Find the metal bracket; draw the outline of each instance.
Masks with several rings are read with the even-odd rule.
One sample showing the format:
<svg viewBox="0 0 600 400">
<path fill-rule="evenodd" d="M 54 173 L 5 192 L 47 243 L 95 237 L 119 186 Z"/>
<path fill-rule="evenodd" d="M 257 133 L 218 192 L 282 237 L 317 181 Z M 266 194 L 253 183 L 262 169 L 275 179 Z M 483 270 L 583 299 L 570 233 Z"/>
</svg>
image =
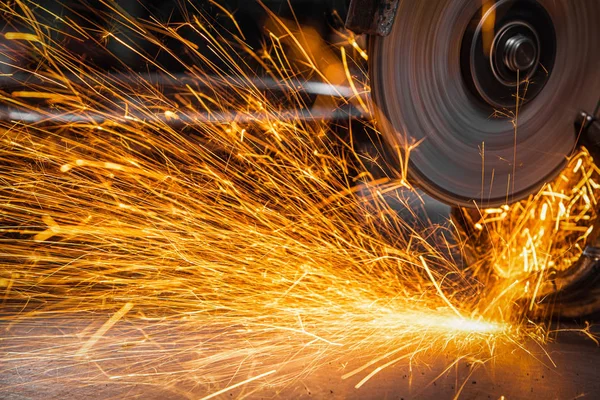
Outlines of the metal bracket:
<svg viewBox="0 0 600 400">
<path fill-rule="evenodd" d="M 351 0 L 345 25 L 347 29 L 352 31 L 357 34 L 366 34 L 382 36 L 387 36 L 391 30 L 398 6 L 399 0 Z"/>
<path fill-rule="evenodd" d="M 593 114 L 589 114 L 583 111 L 578 114 L 574 122 L 575 132 L 578 137 L 578 143 L 586 147 L 588 151 L 592 156 L 596 163 L 600 163 L 600 122 L 598 118 L 593 115 L 597 115 L 600 102 Z"/>
</svg>

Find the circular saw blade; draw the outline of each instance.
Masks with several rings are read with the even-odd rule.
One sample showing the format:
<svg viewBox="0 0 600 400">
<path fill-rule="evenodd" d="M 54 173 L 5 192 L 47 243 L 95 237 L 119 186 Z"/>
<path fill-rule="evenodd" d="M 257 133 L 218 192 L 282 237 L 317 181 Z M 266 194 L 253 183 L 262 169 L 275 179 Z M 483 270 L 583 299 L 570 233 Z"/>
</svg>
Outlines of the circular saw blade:
<svg viewBox="0 0 600 400">
<path fill-rule="evenodd" d="M 378 122 L 388 144 L 395 148 L 405 149 L 407 145 L 419 143 L 410 153 L 408 177 L 411 181 L 437 199 L 452 205 L 490 207 L 512 202 L 527 196 L 556 175 L 564 165 L 566 157 L 574 150 L 577 139 L 572 125 L 578 111 L 593 109 L 600 93 L 600 53 L 598 49 L 600 34 L 600 2 L 596 0 L 539 0 L 553 21 L 556 38 L 556 56 L 552 70 L 538 94 L 526 103 L 527 89 L 538 82 L 525 82 L 515 88 L 515 107 L 496 109 L 483 106 L 467 86 L 461 70 L 461 45 L 465 32 L 475 15 L 482 15 L 481 2 L 469 0 L 430 0 L 415 2 L 400 1 L 391 33 L 385 37 L 374 37 L 370 42 L 370 70 L 372 94 Z"/>
</svg>

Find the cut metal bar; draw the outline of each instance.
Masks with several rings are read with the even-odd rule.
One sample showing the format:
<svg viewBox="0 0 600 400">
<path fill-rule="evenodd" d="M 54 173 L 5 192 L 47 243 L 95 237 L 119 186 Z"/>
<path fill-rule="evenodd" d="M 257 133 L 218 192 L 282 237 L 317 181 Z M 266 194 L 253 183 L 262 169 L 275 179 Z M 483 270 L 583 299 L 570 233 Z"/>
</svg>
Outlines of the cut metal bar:
<svg viewBox="0 0 600 400">
<path fill-rule="evenodd" d="M 150 85 L 162 88 L 184 88 L 186 84 L 196 88 L 223 89 L 223 88 L 287 92 L 298 92 L 315 95 L 321 95 L 342 98 L 352 98 L 355 94 L 350 87 L 315 81 L 305 81 L 297 79 L 276 80 L 270 77 L 261 77 L 245 78 L 206 76 L 201 78 L 188 74 L 179 74 L 169 75 L 162 73 L 146 73 L 142 74 L 130 73 L 116 73 L 93 77 L 70 74 L 59 77 L 55 77 L 39 74 L 17 73 L 10 76 L 0 77 L 0 90 L 7 91 L 24 87 L 43 86 L 67 87 L 62 83 L 66 81 L 94 86 L 105 84 L 109 85 L 116 84 L 120 86 L 141 87 Z"/>
<path fill-rule="evenodd" d="M 135 122 L 149 122 L 158 121 L 173 127 L 208 124 L 225 124 L 229 122 L 243 123 L 258 123 L 273 120 L 288 122 L 299 121 L 330 121 L 359 118 L 366 116 L 357 108 L 348 104 L 333 109 L 326 107 L 314 107 L 308 110 L 283 110 L 279 112 L 250 114 L 232 111 L 214 112 L 216 113 L 200 112 L 195 113 L 185 112 L 168 114 L 164 113 L 157 113 L 152 115 L 132 112 L 126 114 L 93 112 L 67 113 L 49 109 L 30 110 L 20 109 L 8 109 L 0 110 L 0 120 L 25 123 L 89 123 L 100 124 L 112 121 L 125 124 Z"/>
<path fill-rule="evenodd" d="M 118 73 L 95 77 L 85 77 L 74 75 L 55 77 L 39 74 L 18 73 L 7 77 L 0 77 L 0 90 L 6 92 L 8 96 L 21 90 L 53 93 L 56 89 L 64 89 L 66 81 L 93 87 L 118 87 L 119 92 L 130 88 L 132 95 L 146 92 L 145 87 L 151 86 L 166 96 L 187 91 L 186 85 L 202 90 L 231 91 L 241 90 L 266 92 L 278 96 L 293 93 L 311 96 L 325 96 L 340 100 L 341 105 L 336 107 L 314 106 L 309 109 L 295 107 L 292 101 L 281 100 L 281 110 L 268 112 L 248 113 L 236 111 L 200 112 L 179 111 L 175 113 L 159 113 L 145 112 L 135 109 L 127 111 L 116 109 L 105 112 L 91 111 L 73 113 L 47 107 L 40 102 L 23 107 L 6 107 L 0 110 L 0 120 L 27 123 L 67 123 L 90 122 L 99 124 L 109 121 L 125 123 L 148 121 L 159 121 L 172 126 L 178 126 L 202 124 L 221 124 L 229 122 L 248 123 L 277 119 L 283 121 L 308 121 L 315 120 L 330 121 L 366 117 L 365 112 L 351 104 L 351 99 L 356 95 L 352 88 L 315 81 L 287 80 L 279 81 L 269 77 L 258 77 L 247 79 L 228 77 L 204 77 L 200 78 L 187 74 L 170 75 L 156 73 L 140 74 Z"/>
</svg>

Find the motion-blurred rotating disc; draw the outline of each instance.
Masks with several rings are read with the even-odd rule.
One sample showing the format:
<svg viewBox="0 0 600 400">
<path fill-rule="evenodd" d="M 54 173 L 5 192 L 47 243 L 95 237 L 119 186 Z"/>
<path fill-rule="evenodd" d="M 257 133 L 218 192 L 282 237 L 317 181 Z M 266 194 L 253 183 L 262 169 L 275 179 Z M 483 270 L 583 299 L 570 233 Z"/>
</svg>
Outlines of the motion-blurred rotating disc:
<svg viewBox="0 0 600 400">
<path fill-rule="evenodd" d="M 473 0 L 428 0 L 424 1 L 400 1 L 391 33 L 387 37 L 373 37 L 370 44 L 370 69 L 373 98 L 379 123 L 388 143 L 395 148 L 422 141 L 409 155 L 409 178 L 432 196 L 449 204 L 467 206 L 494 206 L 522 199 L 557 174 L 576 145 L 573 123 L 578 111 L 594 109 L 600 93 L 600 0 L 503 0 L 484 3 Z"/>
</svg>

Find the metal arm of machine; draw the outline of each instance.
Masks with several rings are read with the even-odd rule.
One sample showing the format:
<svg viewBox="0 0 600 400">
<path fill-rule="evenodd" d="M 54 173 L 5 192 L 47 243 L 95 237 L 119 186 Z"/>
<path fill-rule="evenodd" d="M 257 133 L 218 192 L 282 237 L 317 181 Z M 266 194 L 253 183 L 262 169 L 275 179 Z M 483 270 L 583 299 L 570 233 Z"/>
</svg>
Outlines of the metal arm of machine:
<svg viewBox="0 0 600 400">
<path fill-rule="evenodd" d="M 358 34 L 366 34 L 382 36 L 386 36 L 390 33 L 397 9 L 399 0 L 351 0 L 345 26 L 350 30 Z"/>
<path fill-rule="evenodd" d="M 598 108 L 600 108 L 600 101 L 593 114 L 589 114 L 586 112 L 580 112 L 575 119 L 575 131 L 579 138 L 579 143 L 586 147 L 596 162 L 597 164 L 600 160 L 600 120 L 594 116 L 598 114 Z"/>
</svg>

